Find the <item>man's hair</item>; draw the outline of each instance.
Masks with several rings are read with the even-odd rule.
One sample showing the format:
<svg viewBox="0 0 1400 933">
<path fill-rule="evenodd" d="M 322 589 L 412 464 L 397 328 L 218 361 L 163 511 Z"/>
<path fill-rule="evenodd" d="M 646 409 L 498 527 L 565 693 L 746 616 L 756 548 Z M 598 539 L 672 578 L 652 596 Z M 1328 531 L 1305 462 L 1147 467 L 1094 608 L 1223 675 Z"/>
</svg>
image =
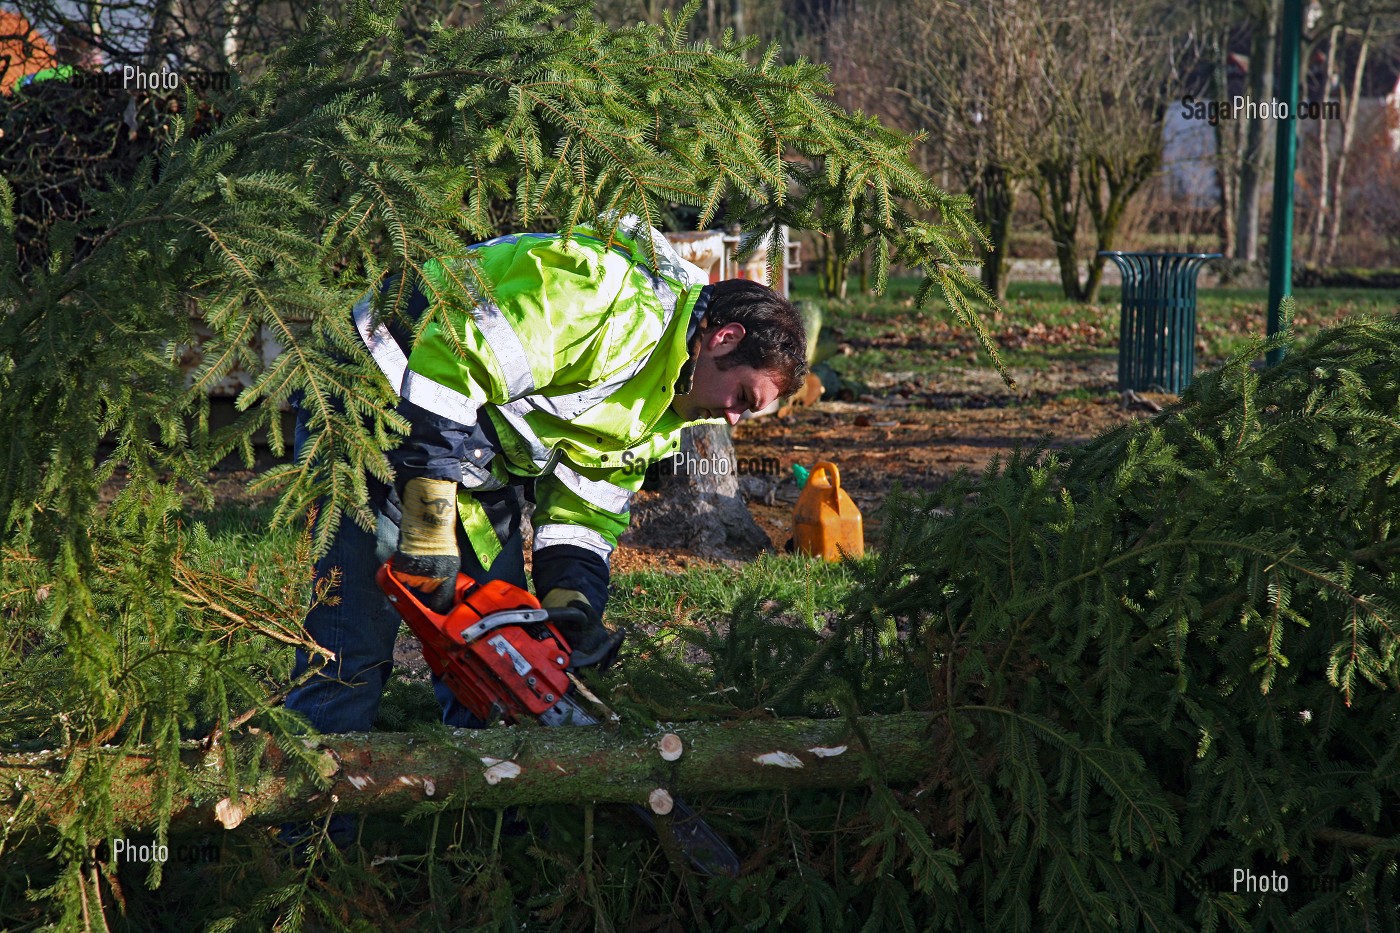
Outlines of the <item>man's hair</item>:
<svg viewBox="0 0 1400 933">
<path fill-rule="evenodd" d="M 706 330 L 737 322 L 745 328 L 745 335 L 733 350 L 715 360 L 716 367 L 724 371 L 743 364 L 777 376 L 782 397 L 790 395 L 802 385 L 807 375 L 807 339 L 801 314 L 791 303 L 766 286 L 752 280 L 733 279 L 714 283 L 710 288 L 709 303 L 704 315 L 703 325 Z"/>
</svg>

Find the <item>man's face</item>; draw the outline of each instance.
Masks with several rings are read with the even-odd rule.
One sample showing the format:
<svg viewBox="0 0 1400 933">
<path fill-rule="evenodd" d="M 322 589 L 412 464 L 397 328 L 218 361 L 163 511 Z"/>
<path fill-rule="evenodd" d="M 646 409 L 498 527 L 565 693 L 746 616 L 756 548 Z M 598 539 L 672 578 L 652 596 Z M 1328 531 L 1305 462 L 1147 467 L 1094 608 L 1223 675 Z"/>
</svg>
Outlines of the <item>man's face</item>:
<svg viewBox="0 0 1400 933">
<path fill-rule="evenodd" d="M 715 362 L 734 350 L 742 339 L 745 331 L 741 324 L 731 323 L 703 333 L 695 365 L 692 385 L 689 393 L 675 397 L 671 406 L 683 420 L 723 419 L 733 426 L 745 412 L 762 410 L 779 397 L 781 381 L 775 374 L 742 364 L 722 371 Z"/>
</svg>

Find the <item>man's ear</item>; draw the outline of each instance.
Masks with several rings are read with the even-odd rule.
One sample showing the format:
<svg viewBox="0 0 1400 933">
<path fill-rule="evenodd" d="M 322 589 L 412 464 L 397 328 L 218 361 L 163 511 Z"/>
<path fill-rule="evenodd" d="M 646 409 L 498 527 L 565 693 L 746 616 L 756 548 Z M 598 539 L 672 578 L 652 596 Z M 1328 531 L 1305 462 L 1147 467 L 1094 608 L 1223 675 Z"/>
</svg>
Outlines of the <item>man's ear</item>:
<svg viewBox="0 0 1400 933">
<path fill-rule="evenodd" d="M 739 322 L 731 322 L 704 333 L 703 344 L 713 357 L 720 357 L 726 355 L 737 347 L 742 340 L 746 333 L 746 329 Z"/>
</svg>

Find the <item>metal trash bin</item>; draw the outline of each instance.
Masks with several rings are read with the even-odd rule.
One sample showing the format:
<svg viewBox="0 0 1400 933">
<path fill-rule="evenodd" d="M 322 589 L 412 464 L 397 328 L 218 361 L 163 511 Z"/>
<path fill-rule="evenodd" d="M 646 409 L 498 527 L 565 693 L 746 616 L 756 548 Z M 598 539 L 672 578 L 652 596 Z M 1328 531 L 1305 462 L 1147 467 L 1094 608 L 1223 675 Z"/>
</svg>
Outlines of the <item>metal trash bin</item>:
<svg viewBox="0 0 1400 933">
<path fill-rule="evenodd" d="M 1205 263 L 1222 255 L 1218 253 L 1160 253 L 1104 251 L 1098 254 L 1112 259 L 1122 273 L 1122 291 L 1118 377 L 1119 389 L 1156 390 L 1179 394 L 1193 379 L 1195 355 L 1197 275 Z"/>
</svg>

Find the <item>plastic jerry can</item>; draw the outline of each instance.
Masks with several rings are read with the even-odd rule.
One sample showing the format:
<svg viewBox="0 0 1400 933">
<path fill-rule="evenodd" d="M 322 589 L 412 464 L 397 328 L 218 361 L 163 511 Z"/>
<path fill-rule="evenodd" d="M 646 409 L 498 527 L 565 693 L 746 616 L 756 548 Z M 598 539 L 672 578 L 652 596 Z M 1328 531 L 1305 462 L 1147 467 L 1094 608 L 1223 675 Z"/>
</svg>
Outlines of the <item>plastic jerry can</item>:
<svg viewBox="0 0 1400 933">
<path fill-rule="evenodd" d="M 794 545 L 799 552 L 837 562 L 842 556 L 859 557 L 863 555 L 863 526 L 861 514 L 847 493 L 841 488 L 839 471 L 834 463 L 823 461 L 814 466 L 794 508 Z"/>
</svg>

